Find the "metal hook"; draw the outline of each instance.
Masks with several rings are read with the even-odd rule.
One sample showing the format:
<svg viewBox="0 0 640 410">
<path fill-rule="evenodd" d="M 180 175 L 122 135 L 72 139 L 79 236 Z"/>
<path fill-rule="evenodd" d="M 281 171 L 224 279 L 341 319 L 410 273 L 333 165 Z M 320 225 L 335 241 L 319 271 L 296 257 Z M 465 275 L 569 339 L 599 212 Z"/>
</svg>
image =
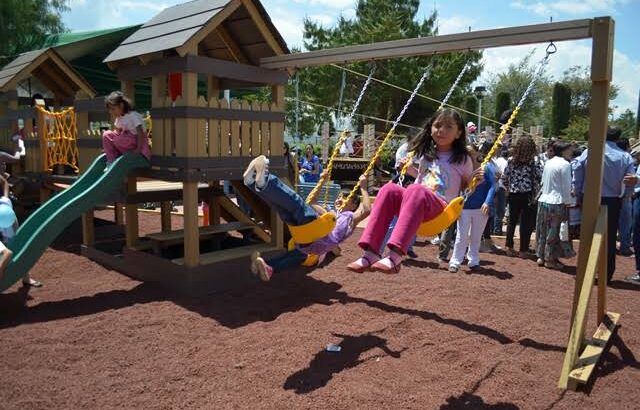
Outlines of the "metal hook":
<svg viewBox="0 0 640 410">
<path fill-rule="evenodd" d="M 546 49 L 546 52 L 547 56 L 553 54 L 557 52 L 557 48 L 553 41 L 551 42 L 550 42 Z"/>
</svg>

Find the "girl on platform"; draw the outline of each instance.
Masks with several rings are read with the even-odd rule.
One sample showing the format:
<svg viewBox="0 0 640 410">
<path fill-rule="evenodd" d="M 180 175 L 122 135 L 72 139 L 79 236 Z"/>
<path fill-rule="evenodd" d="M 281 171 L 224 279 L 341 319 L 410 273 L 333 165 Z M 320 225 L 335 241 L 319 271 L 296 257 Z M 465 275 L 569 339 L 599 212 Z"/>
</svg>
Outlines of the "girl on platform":
<svg viewBox="0 0 640 410">
<path fill-rule="evenodd" d="M 149 161 L 151 153 L 148 143 L 144 120 L 141 114 L 132 110 L 132 106 L 130 100 L 119 91 L 115 91 L 106 97 L 105 103 L 108 110 L 114 121 L 114 130 L 105 131 L 103 134 L 103 149 L 107 157 L 107 164 L 110 165 L 113 161 L 126 152 L 134 152 L 145 156 Z"/>
<path fill-rule="evenodd" d="M 364 251 L 364 255 L 348 265 L 348 269 L 357 272 L 373 269 L 388 273 L 399 273 L 402 258 L 422 222 L 429 221 L 441 213 L 449 201 L 458 196 L 474 175 L 483 179 L 484 175 L 481 169 L 473 171 L 473 165 L 466 148 L 465 126 L 459 113 L 451 109 L 442 109 L 435 113 L 433 117 L 427 121 L 422 130 L 410 143 L 409 151 L 414 151 L 420 160 L 415 183 L 406 188 L 393 183 L 386 184 L 379 192 L 367 226 L 358 244 Z M 390 222 L 397 215 L 397 222 L 387 245 L 390 251 L 383 259 L 378 253 Z"/>
</svg>

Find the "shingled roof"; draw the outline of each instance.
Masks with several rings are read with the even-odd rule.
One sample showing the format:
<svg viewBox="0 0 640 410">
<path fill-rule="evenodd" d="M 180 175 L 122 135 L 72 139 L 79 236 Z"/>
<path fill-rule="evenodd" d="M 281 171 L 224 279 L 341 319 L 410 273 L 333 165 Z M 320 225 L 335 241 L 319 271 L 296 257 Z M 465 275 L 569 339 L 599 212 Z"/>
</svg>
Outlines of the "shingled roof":
<svg viewBox="0 0 640 410">
<path fill-rule="evenodd" d="M 8 92 L 15 88 L 19 82 L 31 76 L 35 76 L 41 82 L 50 90 L 56 94 L 61 94 L 65 96 L 72 97 L 75 92 L 79 90 L 83 90 L 90 96 L 95 96 L 95 92 L 91 85 L 70 66 L 55 50 L 50 48 L 46 49 L 36 50 L 22 54 L 5 66 L 0 72 L 0 92 Z"/>
<path fill-rule="evenodd" d="M 199 54 L 227 60 L 258 65 L 261 58 L 285 54 L 289 52 L 285 42 L 271 21 L 260 1 L 256 0 L 195 0 L 190 2 L 166 8 L 120 44 L 103 62 L 110 63 L 139 57 L 148 54 L 170 50 L 174 50 L 182 56 L 185 52 L 184 46 L 196 42 L 199 46 Z"/>
</svg>

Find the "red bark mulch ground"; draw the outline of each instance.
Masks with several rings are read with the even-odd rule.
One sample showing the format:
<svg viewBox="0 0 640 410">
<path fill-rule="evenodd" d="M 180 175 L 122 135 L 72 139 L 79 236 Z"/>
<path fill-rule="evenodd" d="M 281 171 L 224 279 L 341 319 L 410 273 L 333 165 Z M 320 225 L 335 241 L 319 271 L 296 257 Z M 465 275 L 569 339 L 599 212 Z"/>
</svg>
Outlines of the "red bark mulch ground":
<svg viewBox="0 0 640 410">
<path fill-rule="evenodd" d="M 560 272 L 537 267 L 534 261 L 483 254 L 483 271 L 468 275 L 465 268 L 455 275 L 435 266 L 435 246 L 418 247 L 419 260 L 406 262 L 399 275 L 352 274 L 343 267 L 359 255 L 356 246 L 359 230 L 343 247 L 343 256 L 310 273 L 300 269 L 276 276 L 269 284 L 256 283 L 240 290 L 194 299 L 130 279 L 71 252 L 76 248 L 48 249 L 31 273 L 46 286 L 26 292 L 15 287 L 0 296 L 0 342 L 5 352 L 0 359 L 0 409 L 203 409 L 588 409 L 631 409 L 640 403 L 640 364 L 634 355 L 640 344 L 640 290 L 620 280 L 633 269 L 633 258 L 618 258 L 618 271 L 609 294 L 609 309 L 623 314 L 622 325 L 597 370 L 597 380 L 583 392 L 561 392 L 556 388 L 566 342 L 574 280 L 570 270 Z M 158 217 L 142 216 L 141 232 L 158 230 Z M 324 351 L 329 342 L 343 347 L 339 354 Z M 595 319 L 591 317 L 587 334 L 595 330 Z"/>
</svg>

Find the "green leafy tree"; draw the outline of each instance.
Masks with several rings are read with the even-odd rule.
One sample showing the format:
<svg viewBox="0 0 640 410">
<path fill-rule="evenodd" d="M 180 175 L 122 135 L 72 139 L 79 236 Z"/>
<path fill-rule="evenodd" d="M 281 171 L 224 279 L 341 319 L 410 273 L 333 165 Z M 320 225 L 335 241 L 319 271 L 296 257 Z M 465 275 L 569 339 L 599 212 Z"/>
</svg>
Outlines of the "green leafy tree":
<svg viewBox="0 0 640 410">
<path fill-rule="evenodd" d="M 612 120 L 612 125 L 619 127 L 622 131 L 622 137 L 629 138 L 635 138 L 637 134 L 635 134 L 636 118 L 633 112 L 629 109 L 627 109 L 617 118 L 613 122 Z"/>
<path fill-rule="evenodd" d="M 417 19 L 420 0 L 358 0 L 355 16 L 351 21 L 341 17 L 333 28 L 327 28 L 308 19 L 304 21 L 304 46 L 310 51 L 351 45 L 437 35 L 435 27 L 436 13 L 424 19 Z M 378 61 L 376 65 L 375 77 L 410 90 L 414 88 L 426 67 L 433 62 L 434 68 L 420 92 L 438 100 L 442 99 L 467 61 L 471 66 L 449 102 L 457 104 L 461 103 L 471 84 L 478 76 L 482 68 L 479 62 L 481 57 L 479 51 L 435 56 L 426 56 Z M 299 70 L 301 98 L 324 106 L 337 107 L 339 97 L 342 71 L 334 67 L 322 66 Z M 372 83 L 357 112 L 393 121 L 409 96 L 407 92 L 377 83 Z M 420 124 L 438 108 L 438 104 L 417 96 L 404 118 L 403 123 Z M 344 111 L 348 112 L 355 101 L 365 79 L 348 73 L 343 102 Z M 357 63 L 346 66 L 361 73 L 370 72 L 369 63 Z M 328 115 L 325 109 L 311 108 L 314 117 L 319 118 Z M 388 124 L 377 124 L 378 129 L 389 128 Z"/>
<path fill-rule="evenodd" d="M 590 72 L 587 67 L 579 66 L 574 66 L 563 72 L 563 78 L 561 82 L 570 88 L 571 92 L 571 116 L 581 116 L 586 117 L 590 115 L 591 103 L 591 94 L 592 82 L 590 78 Z M 617 96 L 619 91 L 618 87 L 612 84 L 609 93 L 609 101 L 614 100 Z"/>
<path fill-rule="evenodd" d="M 489 92 L 486 101 L 488 106 L 496 105 L 496 114 L 498 109 L 497 102 L 497 96 L 501 93 L 507 93 L 514 98 L 511 109 L 519 101 L 533 78 L 538 66 L 538 61 L 532 61 L 533 51 L 524 57 L 518 62 L 510 65 L 505 72 L 496 74 L 490 77 L 487 88 Z M 526 130 L 529 126 L 542 125 L 546 128 L 548 127 L 548 116 L 546 116 L 545 107 L 550 106 L 551 98 L 550 78 L 543 72 L 541 76 L 536 79 L 530 94 L 524 103 L 516 119 L 517 124 L 522 125 Z"/>
<path fill-rule="evenodd" d="M 40 48 L 48 35 L 63 32 L 65 28 L 61 20 L 60 13 L 68 10 L 67 0 L 1 0 L 0 5 L 0 44 L 0 66 L 4 66 L 19 54 L 28 51 Z"/>
<path fill-rule="evenodd" d="M 571 103 L 571 89 L 562 83 L 555 83 L 553 91 L 552 121 L 551 124 L 551 134 L 555 136 L 559 136 L 562 130 L 568 127 L 569 123 Z"/>
<path fill-rule="evenodd" d="M 471 121 L 477 123 L 478 102 L 474 95 L 470 95 L 465 97 L 464 104 L 464 108 L 467 112 L 463 113 L 463 118 L 465 121 L 465 123 Z"/>
<path fill-rule="evenodd" d="M 502 113 L 512 108 L 512 102 L 510 93 L 506 92 L 499 92 L 496 97 L 495 102 L 495 115 L 494 119 L 498 122 L 501 117 Z"/>
<path fill-rule="evenodd" d="M 566 138 L 570 140 L 582 141 L 587 139 L 590 125 L 590 120 L 588 117 L 578 116 L 574 116 L 570 119 L 568 127 L 561 131 Z"/>
</svg>

